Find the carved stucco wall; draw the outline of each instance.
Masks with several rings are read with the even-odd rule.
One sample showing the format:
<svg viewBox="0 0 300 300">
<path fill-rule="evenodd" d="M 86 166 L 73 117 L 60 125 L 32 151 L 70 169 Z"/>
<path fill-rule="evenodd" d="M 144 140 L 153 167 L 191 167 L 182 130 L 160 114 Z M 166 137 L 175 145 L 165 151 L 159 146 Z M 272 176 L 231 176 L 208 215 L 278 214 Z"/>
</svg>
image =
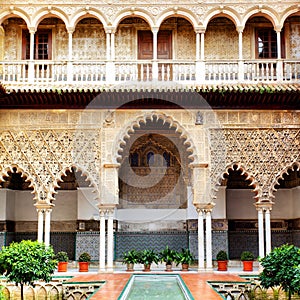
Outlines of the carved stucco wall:
<svg viewBox="0 0 300 300">
<path fill-rule="evenodd" d="M 295 59 L 300 59 L 300 50 L 299 52 L 300 46 L 300 24 L 290 24 L 290 58 Z"/>
<path fill-rule="evenodd" d="M 182 25 L 177 27 L 177 41 L 175 45 L 176 60 L 177 59 L 186 59 L 188 60 L 193 57 L 196 57 L 196 36 L 192 26 L 186 26 Z"/>
<path fill-rule="evenodd" d="M 55 38 L 54 45 L 54 50 L 53 57 L 58 60 L 67 60 L 68 58 L 68 34 L 66 28 L 64 24 L 60 24 L 53 30 Z"/>
<path fill-rule="evenodd" d="M 110 181 L 114 182 L 116 174 L 114 167 L 112 172 L 103 171 L 103 164 L 112 163 L 119 147 L 117 141 L 123 138 L 128 133 L 124 128 L 124 124 L 130 124 L 129 120 L 134 120 L 142 115 L 139 111 L 118 111 L 110 123 L 104 122 L 105 112 L 86 111 L 80 116 L 80 112 L 54 112 L 50 111 L 32 112 L 22 112 L 8 111 L 0 114 L 0 163 L 2 176 L 11 166 L 17 166 L 22 173 L 31 181 L 35 189 L 36 199 L 51 199 L 56 181 L 60 179 L 63 173 L 73 165 L 78 167 L 87 177 L 100 195 L 103 184 L 109 186 Z M 194 153 L 199 161 L 209 161 L 211 184 L 211 198 L 216 194 L 214 188 L 220 183 L 221 177 L 231 165 L 236 164 L 250 176 L 252 182 L 256 184 L 259 199 L 272 199 L 274 185 L 279 176 L 295 163 L 299 162 L 300 146 L 300 112 L 270 112 L 248 111 L 235 112 L 229 111 L 216 113 L 221 126 L 216 126 L 217 122 L 210 122 L 215 117 L 214 113 L 205 113 L 203 126 L 198 127 L 194 125 L 194 120 L 192 112 L 178 111 L 165 111 L 164 114 L 179 122 L 183 128 L 188 129 L 188 139 L 193 141 L 195 149 Z M 208 141 L 204 138 L 206 134 L 210 135 Z M 205 152 L 209 146 L 209 153 Z M 80 118 L 80 126 L 77 124 Z"/>
<path fill-rule="evenodd" d="M 137 45 L 136 39 L 137 39 L 136 33 L 133 27 L 132 26 L 126 27 L 128 26 L 119 26 L 116 32 L 115 47 L 115 55 L 117 60 L 132 60 L 136 59 L 136 55 L 137 53 L 136 49 Z"/>
<path fill-rule="evenodd" d="M 76 29 L 73 34 L 73 58 L 76 60 L 104 60 L 106 57 L 106 42 L 105 33 L 102 25 L 92 24 L 80 24 L 76 26 Z"/>
<path fill-rule="evenodd" d="M 16 19 L 8 19 L 3 26 L 5 32 L 4 43 L 4 60 L 16 60 L 21 58 L 20 49 L 20 45 L 18 45 L 18 38 L 21 37 L 21 29 L 18 25 L 25 25 L 25 22 L 20 19 L 19 18 L 18 23 L 17 25 Z"/>
<path fill-rule="evenodd" d="M 238 56 L 238 34 L 233 23 L 223 18 L 215 22 L 214 20 L 209 24 L 207 29 L 205 33 L 205 57 L 208 59 L 236 59 Z"/>
</svg>

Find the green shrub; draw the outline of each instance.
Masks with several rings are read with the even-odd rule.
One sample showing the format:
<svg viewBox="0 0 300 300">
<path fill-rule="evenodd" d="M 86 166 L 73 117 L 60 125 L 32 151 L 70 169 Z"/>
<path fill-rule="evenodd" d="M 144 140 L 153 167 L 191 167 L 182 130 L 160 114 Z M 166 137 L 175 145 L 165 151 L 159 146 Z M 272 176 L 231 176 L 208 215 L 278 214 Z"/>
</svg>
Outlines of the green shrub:
<svg viewBox="0 0 300 300">
<path fill-rule="evenodd" d="M 14 242 L 7 246 L 3 247 L 0 253 L 0 269 L 3 275 L 3 270 L 5 270 L 5 275 L 8 281 L 14 282 L 18 285 L 19 283 L 21 287 L 21 299 L 23 299 L 23 285 L 28 284 L 33 285 L 35 280 L 43 280 L 47 282 L 51 281 L 51 276 L 56 268 L 57 262 L 55 259 L 55 255 L 52 247 L 36 241 L 24 240 L 18 243 Z"/>
<path fill-rule="evenodd" d="M 55 259 L 59 262 L 68 262 L 69 260 L 67 252 L 61 251 L 59 252 L 55 255 Z"/>
<path fill-rule="evenodd" d="M 300 294 L 300 249 L 294 245 L 290 245 L 286 244 L 279 247 L 275 248 L 265 257 L 259 260 L 264 270 L 260 273 L 259 278 L 261 282 L 261 286 L 267 289 L 270 288 L 275 288 L 281 286 L 284 291 L 288 294 L 288 299 L 291 299 L 292 295 Z"/>
<path fill-rule="evenodd" d="M 84 252 L 80 254 L 78 261 L 81 262 L 89 262 L 91 261 L 91 257 L 89 253 L 85 252 Z"/>
<path fill-rule="evenodd" d="M 222 250 L 218 252 L 216 256 L 216 260 L 219 261 L 226 261 L 228 260 L 228 256 L 226 251 Z"/>
<path fill-rule="evenodd" d="M 241 261 L 252 261 L 254 260 L 254 256 L 252 252 L 248 251 L 243 251 L 241 255 Z"/>
</svg>

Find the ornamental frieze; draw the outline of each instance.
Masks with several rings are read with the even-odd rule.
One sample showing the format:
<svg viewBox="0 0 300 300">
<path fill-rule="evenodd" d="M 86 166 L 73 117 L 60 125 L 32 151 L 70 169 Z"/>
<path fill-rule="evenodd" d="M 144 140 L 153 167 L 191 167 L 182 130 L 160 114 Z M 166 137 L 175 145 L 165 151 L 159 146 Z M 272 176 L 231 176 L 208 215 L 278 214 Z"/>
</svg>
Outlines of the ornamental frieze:
<svg viewBox="0 0 300 300">
<path fill-rule="evenodd" d="M 280 20 L 280 16 L 283 17 L 290 9 L 292 14 L 295 8 L 295 2 L 281 1 L 280 3 L 273 1 L 268 1 L 263 4 L 243 3 L 236 3 L 229 1 L 223 2 L 220 6 L 220 1 L 212 2 L 199 1 L 191 3 L 191 0 L 185 0 L 178 5 L 178 1 L 160 2 L 161 1 L 153 2 L 149 5 L 149 1 L 128 1 L 125 3 L 117 3 L 110 1 L 106 4 L 99 4 L 99 1 L 92 1 L 87 2 L 73 1 L 69 2 L 62 1 L 52 2 L 49 6 L 49 1 L 41 0 L 34 3 L 31 1 L 22 1 L 22 3 L 12 1 L 9 5 L 3 5 L 0 9 L 3 16 L 13 13 L 21 16 L 23 12 L 29 16 L 29 21 L 31 26 L 37 26 L 37 24 L 32 24 L 39 21 L 38 15 L 46 13 L 65 17 L 66 26 L 72 26 L 75 22 L 78 16 L 84 11 L 88 14 L 95 15 L 100 14 L 108 22 L 103 26 L 111 26 L 122 13 L 128 14 L 128 16 L 137 16 L 141 13 L 142 14 L 148 15 L 149 20 L 153 18 L 155 27 L 161 24 L 156 24 L 159 20 L 164 19 L 164 15 L 168 18 L 170 10 L 174 16 L 183 14 L 192 21 L 197 16 L 198 20 L 193 21 L 197 23 L 194 26 L 208 23 L 213 15 L 220 13 L 231 16 L 235 21 L 239 25 L 246 21 L 243 17 L 249 18 L 249 14 L 254 14 L 260 12 L 267 14 L 272 18 L 275 26 L 280 26 L 283 20 Z"/>
</svg>

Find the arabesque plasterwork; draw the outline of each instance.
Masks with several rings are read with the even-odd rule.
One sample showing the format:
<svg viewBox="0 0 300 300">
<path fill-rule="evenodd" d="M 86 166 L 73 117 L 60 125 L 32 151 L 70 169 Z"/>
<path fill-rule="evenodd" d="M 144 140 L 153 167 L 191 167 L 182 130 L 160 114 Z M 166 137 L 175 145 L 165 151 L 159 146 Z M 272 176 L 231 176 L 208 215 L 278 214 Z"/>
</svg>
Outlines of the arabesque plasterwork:
<svg viewBox="0 0 300 300">
<path fill-rule="evenodd" d="M 56 113 L 51 111 L 38 113 L 34 112 L 23 112 L 13 118 L 15 111 L 1 112 L 0 153 L 1 177 L 5 176 L 14 166 L 31 182 L 35 201 L 52 201 L 55 197 L 55 190 L 62 176 L 73 167 L 81 171 L 87 178 L 95 190 L 95 198 L 101 200 L 101 187 L 106 186 L 109 181 L 112 189 L 105 192 L 116 198 L 118 161 L 113 160 L 119 156 L 120 142 L 132 134 L 130 128 L 144 119 L 149 120 L 154 116 L 162 119 L 176 127 L 179 135 L 190 145 L 193 169 L 197 164 L 202 165 L 206 163 L 209 171 L 208 184 L 211 188 L 209 202 L 214 199 L 216 192 L 224 174 L 235 165 L 248 177 L 253 185 L 254 195 L 258 201 L 272 201 L 275 186 L 278 179 L 291 168 L 299 165 L 300 143 L 299 114 L 295 113 L 263 112 L 234 112 L 226 111 L 217 113 L 217 117 L 213 118 L 213 113 L 207 113 L 204 117 L 204 125 L 195 126 L 193 112 L 182 111 L 152 112 L 147 112 L 143 115 L 138 111 L 118 112 L 114 113 L 87 111 L 83 113 L 73 111 Z M 205 168 L 199 168 L 198 174 L 205 174 Z M 263 124 L 263 120 L 269 120 L 269 125 Z M 23 126 L 18 126 L 19 116 Z M 256 116 L 257 123 L 253 125 L 253 120 Z M 125 121 L 128 125 L 127 130 L 124 126 Z M 81 120 L 78 126 L 77 120 Z"/>
</svg>

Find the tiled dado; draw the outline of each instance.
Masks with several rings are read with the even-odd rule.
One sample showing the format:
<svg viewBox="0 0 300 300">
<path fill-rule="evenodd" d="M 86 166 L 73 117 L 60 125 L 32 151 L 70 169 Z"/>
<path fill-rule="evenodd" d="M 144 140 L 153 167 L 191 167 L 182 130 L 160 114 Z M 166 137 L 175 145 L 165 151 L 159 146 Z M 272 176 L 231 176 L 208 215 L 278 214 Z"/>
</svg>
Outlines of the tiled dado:
<svg viewBox="0 0 300 300">
<path fill-rule="evenodd" d="M 224 250 L 228 252 L 228 233 L 229 232 L 221 230 L 223 231 L 212 231 L 212 256 L 214 260 L 217 254 L 220 250 Z M 195 255 L 196 259 L 198 259 L 198 233 L 196 232 L 190 232 L 189 235 L 189 247 L 192 253 Z"/>
<path fill-rule="evenodd" d="M 6 233 L 5 232 L 0 232 L 0 248 L 1 250 L 4 245 L 5 247 Z"/>
<path fill-rule="evenodd" d="M 182 232 L 178 232 L 174 231 L 170 232 L 116 232 L 116 252 L 115 254 L 116 258 L 121 258 L 123 253 L 128 251 L 132 249 L 140 250 L 147 249 L 152 249 L 157 251 L 161 251 L 164 247 L 168 245 L 172 249 L 179 251 L 183 248 L 188 248 L 188 234 L 186 231 Z"/>
</svg>

